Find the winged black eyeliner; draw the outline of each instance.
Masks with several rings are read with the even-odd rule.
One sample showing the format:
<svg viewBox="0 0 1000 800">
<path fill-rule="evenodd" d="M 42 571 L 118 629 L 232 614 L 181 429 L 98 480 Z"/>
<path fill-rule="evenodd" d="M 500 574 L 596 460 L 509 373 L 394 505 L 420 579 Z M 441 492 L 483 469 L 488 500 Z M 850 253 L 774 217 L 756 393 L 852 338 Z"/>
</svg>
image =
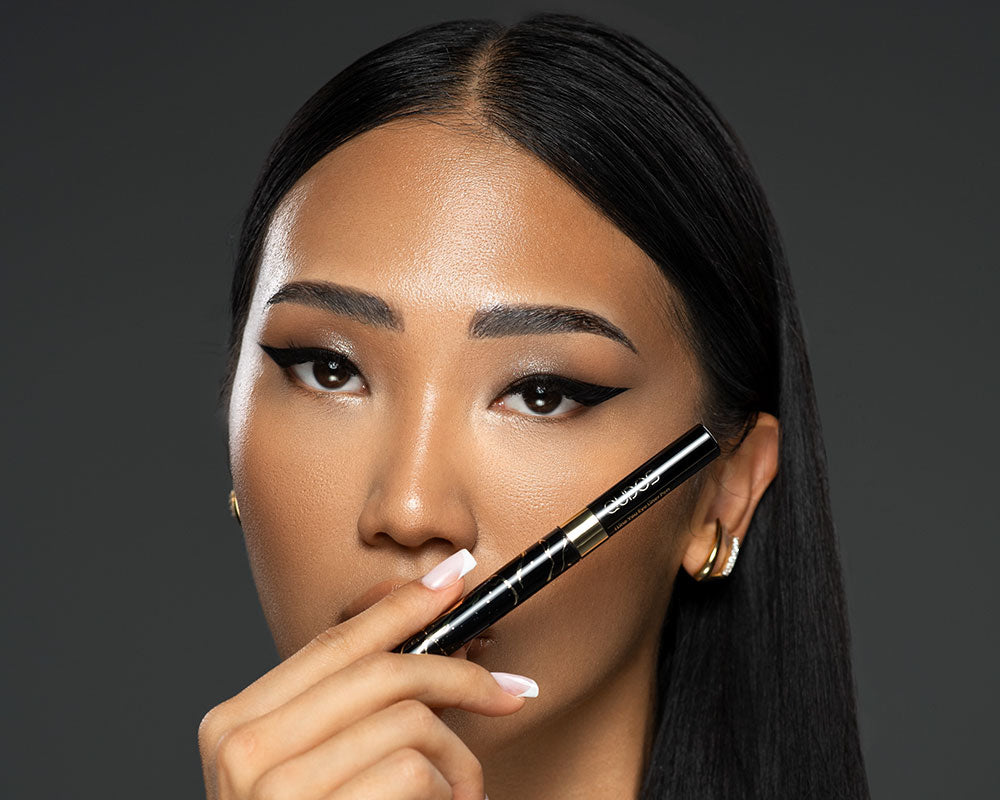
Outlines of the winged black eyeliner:
<svg viewBox="0 0 1000 800">
<path fill-rule="evenodd" d="M 518 379 L 504 390 L 503 395 L 525 391 L 538 386 L 557 391 L 564 396 L 586 406 L 595 406 L 628 389 L 630 387 L 613 387 L 579 381 L 548 373 L 539 373 Z M 356 374 L 360 373 L 348 357 L 339 352 L 323 348 L 311 347 L 295 347 L 277 348 L 259 342 L 260 347 L 281 367 L 286 368 L 311 361 L 336 360 L 347 363 Z"/>
</svg>

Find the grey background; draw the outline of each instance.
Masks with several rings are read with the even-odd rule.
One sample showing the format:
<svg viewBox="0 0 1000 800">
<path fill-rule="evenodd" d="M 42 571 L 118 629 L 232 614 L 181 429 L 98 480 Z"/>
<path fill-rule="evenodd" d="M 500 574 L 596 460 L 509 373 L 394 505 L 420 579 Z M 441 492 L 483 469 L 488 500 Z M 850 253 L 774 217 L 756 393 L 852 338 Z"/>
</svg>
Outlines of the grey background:
<svg viewBox="0 0 1000 800">
<path fill-rule="evenodd" d="M 330 2 L 204 3 L 6 3 L 0 33 L 2 59 L 2 312 L 3 388 L 2 725 L 0 795 L 7 797 L 193 797 L 203 795 L 195 735 L 202 714 L 274 665 L 276 658 L 256 597 L 238 529 L 228 513 L 225 432 L 213 404 L 223 366 L 231 256 L 239 218 L 268 146 L 294 110 L 328 78 L 362 53 L 422 24 L 450 18 L 491 16 L 506 23 L 543 8 L 587 14 L 639 36 L 690 75 L 734 124 L 760 173 L 787 243 L 816 380 L 830 460 L 832 497 L 846 574 L 863 744 L 875 797 L 977 797 L 991 789 L 997 703 L 997 331 L 996 212 L 998 118 L 995 4 L 959 2 L 796 4 L 727 2 L 363 3 L 359 9 Z"/>
</svg>

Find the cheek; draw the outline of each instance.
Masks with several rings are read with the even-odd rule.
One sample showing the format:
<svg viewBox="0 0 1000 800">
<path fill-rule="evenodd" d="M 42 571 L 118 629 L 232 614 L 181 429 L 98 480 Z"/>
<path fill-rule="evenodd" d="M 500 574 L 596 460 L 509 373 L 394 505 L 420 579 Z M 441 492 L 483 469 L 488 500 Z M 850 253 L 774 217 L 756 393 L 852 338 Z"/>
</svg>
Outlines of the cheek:
<svg viewBox="0 0 1000 800">
<path fill-rule="evenodd" d="M 261 605 L 280 654 L 285 657 L 301 647 L 317 633 L 332 624 L 342 599 L 355 591 L 344 550 L 359 503 L 359 445 L 346 440 L 336 425 L 320 426 L 290 417 L 287 407 L 258 403 L 252 415 L 245 420 L 232 452 L 234 480 L 241 502 L 241 515 L 248 556 Z"/>
<path fill-rule="evenodd" d="M 681 496 L 679 492 L 664 498 L 496 624 L 496 643 L 476 659 L 486 668 L 525 674 L 546 685 L 547 701 L 520 712 L 521 720 L 490 720 L 499 737 L 516 737 L 531 714 L 535 724 L 582 700 L 635 660 L 637 651 L 658 640 L 659 627 L 668 602 L 679 558 L 675 551 Z M 483 569 L 479 581 L 568 519 L 634 467 L 630 460 L 595 465 L 593 441 L 589 438 L 573 439 L 569 434 L 553 446 L 551 433 L 535 448 L 522 439 L 515 448 L 509 441 L 480 451 L 494 490 L 492 501 L 481 495 L 478 504 L 482 529 L 491 533 L 479 539 L 476 556 Z M 466 735 L 483 735 L 474 722 L 449 713 L 449 724 L 463 725 Z M 642 452 L 642 448 L 625 441 L 624 452 Z M 516 452 L 518 461 L 511 463 L 509 453 Z"/>
<path fill-rule="evenodd" d="M 497 644 L 479 660 L 485 668 L 525 674 L 540 683 L 540 697 L 511 717 L 492 718 L 486 726 L 475 715 L 449 709 L 441 716 L 476 752 L 491 753 L 516 741 L 526 729 L 553 723 L 567 710 L 594 700 L 593 712 L 599 715 L 622 705 L 617 692 L 625 692 L 633 703 L 642 703 L 655 678 L 655 652 L 680 559 L 678 552 L 679 496 L 663 499 L 499 623 Z"/>
<path fill-rule="evenodd" d="M 525 626 L 535 631 L 547 630 L 536 642 L 544 647 L 526 647 L 521 652 L 528 656 L 544 653 L 548 663 L 537 666 L 553 673 L 558 683 L 569 691 L 583 691 L 589 683 L 607 675 L 623 665 L 643 640 L 655 637 L 668 601 L 676 568 L 674 520 L 670 500 L 664 499 L 588 555 L 555 583 L 543 590 L 548 597 L 539 596 L 539 608 L 528 613 L 538 614 L 537 625 Z"/>
</svg>

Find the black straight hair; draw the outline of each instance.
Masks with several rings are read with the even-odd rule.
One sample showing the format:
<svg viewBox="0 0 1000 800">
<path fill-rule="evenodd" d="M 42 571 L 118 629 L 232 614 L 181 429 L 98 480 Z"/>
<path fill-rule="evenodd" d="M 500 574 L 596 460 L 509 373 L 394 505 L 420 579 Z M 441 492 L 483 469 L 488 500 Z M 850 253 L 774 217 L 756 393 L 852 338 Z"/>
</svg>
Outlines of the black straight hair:
<svg viewBox="0 0 1000 800">
<path fill-rule="evenodd" d="M 635 38 L 582 16 L 539 12 L 510 26 L 473 18 L 424 26 L 367 53 L 327 82 L 295 113 L 266 158 L 243 220 L 232 284 L 229 362 L 219 395 L 220 407 L 227 408 L 267 226 L 279 201 L 311 166 L 348 139 L 399 117 L 463 118 L 485 134 L 498 135 L 545 162 L 619 227 L 657 264 L 681 301 L 667 303 L 701 364 L 707 387 L 700 411 L 726 454 L 739 446 L 761 411 L 780 419 L 778 473 L 756 507 L 734 574 L 725 582 L 697 583 L 679 571 L 659 641 L 654 740 L 646 760 L 640 798 L 868 798 L 857 724 L 845 597 L 830 505 L 825 449 L 803 331 L 782 242 L 758 180 L 739 140 L 711 103 L 677 68 Z"/>
</svg>

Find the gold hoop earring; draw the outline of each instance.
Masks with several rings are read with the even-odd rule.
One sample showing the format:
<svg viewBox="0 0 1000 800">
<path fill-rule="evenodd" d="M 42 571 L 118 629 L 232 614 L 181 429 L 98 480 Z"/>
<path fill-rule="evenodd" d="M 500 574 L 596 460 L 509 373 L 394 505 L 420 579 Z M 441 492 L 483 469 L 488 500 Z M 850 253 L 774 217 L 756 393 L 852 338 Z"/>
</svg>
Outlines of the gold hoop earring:
<svg viewBox="0 0 1000 800">
<path fill-rule="evenodd" d="M 697 581 L 716 580 L 728 577 L 732 571 L 739 552 L 739 537 L 731 537 L 729 556 L 719 575 L 712 575 L 721 550 L 723 541 L 727 534 L 725 527 L 718 517 L 716 523 L 716 539 L 712 551 L 703 567 L 692 577 Z"/>
<path fill-rule="evenodd" d="M 235 518 L 238 523 L 242 525 L 239 513 L 239 509 L 235 491 L 235 489 L 231 489 L 229 495 L 229 506 L 231 515 Z"/>
</svg>

